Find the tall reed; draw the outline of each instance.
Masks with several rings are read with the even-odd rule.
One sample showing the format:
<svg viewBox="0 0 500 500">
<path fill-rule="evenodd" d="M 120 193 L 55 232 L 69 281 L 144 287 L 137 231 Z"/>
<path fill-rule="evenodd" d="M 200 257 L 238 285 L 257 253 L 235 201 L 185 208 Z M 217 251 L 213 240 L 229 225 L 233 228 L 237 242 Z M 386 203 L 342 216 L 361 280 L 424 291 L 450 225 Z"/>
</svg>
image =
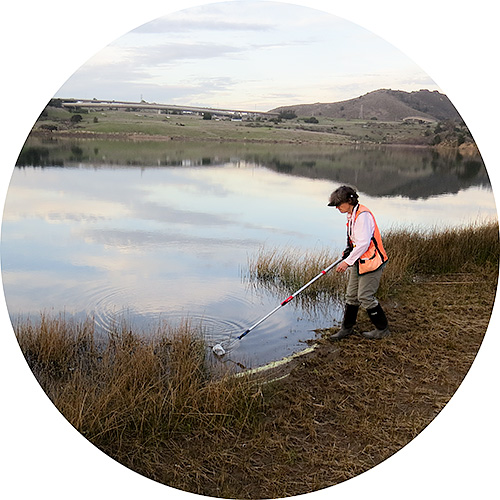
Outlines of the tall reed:
<svg viewBox="0 0 500 500">
<path fill-rule="evenodd" d="M 473 361 L 485 331 L 493 303 L 499 259 L 498 223 L 494 222 L 437 231 L 403 229 L 386 232 L 383 237 L 390 259 L 383 276 L 386 283 L 404 283 L 397 298 L 400 306 L 389 311 L 398 329 L 388 342 L 371 343 L 352 338 L 333 346 L 324 342 L 316 353 L 296 365 L 288 377 L 265 386 L 262 393 L 256 384 L 246 377 L 232 377 L 230 372 L 212 366 L 200 331 L 188 323 L 175 328 L 162 324 L 149 338 L 121 324 L 105 340 L 96 335 L 92 318 L 79 323 L 64 317 L 42 316 L 39 321 L 19 321 L 14 330 L 28 362 L 44 390 L 67 419 L 95 445 L 131 469 L 160 482 L 198 494 L 227 498 L 278 498 L 305 493 L 344 481 L 373 467 L 413 439 L 431 421 L 452 396 Z M 247 277 L 260 286 L 297 289 L 338 257 L 334 251 L 306 253 L 262 249 L 256 259 L 251 259 Z M 416 274 L 468 272 L 473 285 L 453 284 L 453 292 L 447 295 L 439 280 L 429 279 L 429 287 L 412 286 Z M 332 272 L 317 281 L 311 300 L 342 289 L 345 277 Z M 482 265 L 486 271 L 478 275 L 469 272 Z"/>
<path fill-rule="evenodd" d="M 415 228 L 394 228 L 382 234 L 383 242 L 389 256 L 382 278 L 381 293 L 386 293 L 394 286 L 411 278 L 416 274 L 437 274 L 459 272 L 468 266 L 498 265 L 500 253 L 498 221 L 491 221 L 472 223 L 459 227 L 426 230 Z M 337 259 L 341 252 L 327 249 L 308 252 L 301 252 L 295 249 L 271 249 L 262 247 L 256 255 L 249 258 L 247 277 L 249 281 L 264 287 L 287 293 L 297 290 L 329 264 Z M 345 287 L 346 277 L 332 271 L 304 292 L 310 296 L 325 294 L 337 297 Z"/>
<path fill-rule="evenodd" d="M 248 263 L 247 279 L 251 282 L 258 284 L 274 291 L 289 293 L 295 292 L 339 258 L 339 254 L 335 255 L 330 249 L 322 249 L 315 251 L 301 251 L 297 249 L 283 248 L 277 248 L 269 249 L 265 247 L 261 247 L 256 255 L 249 258 Z M 345 277 L 332 271 L 315 282 L 301 294 L 311 297 L 325 293 L 336 295 L 345 285 Z"/>
<path fill-rule="evenodd" d="M 478 266 L 491 265 L 498 266 L 500 256 L 499 233 L 499 228 L 496 220 L 481 222 L 474 222 L 458 227 L 450 227 L 442 229 L 433 228 L 429 230 L 424 230 L 416 228 L 395 228 L 383 234 L 384 245 L 389 255 L 390 259 L 384 272 L 384 278 L 386 282 L 393 283 L 406 279 L 416 274 L 433 274 L 454 273 L 467 270 L 467 266 Z"/>
<path fill-rule="evenodd" d="M 23 321 L 16 324 L 15 331 L 20 345 L 28 363 L 42 387 L 55 405 L 76 429 L 98 446 L 116 456 L 136 442 L 162 441 L 178 434 L 234 431 L 246 427 L 259 417 L 261 400 L 256 395 L 256 387 L 245 377 L 232 377 L 230 372 L 210 363 L 205 344 L 201 334 L 187 323 L 175 328 L 163 324 L 153 337 L 148 339 L 143 334 L 135 333 L 124 325 L 117 329 L 104 341 L 97 339 L 91 319 L 79 323 L 63 317 L 52 318 L 44 315 L 39 322 Z"/>
</svg>

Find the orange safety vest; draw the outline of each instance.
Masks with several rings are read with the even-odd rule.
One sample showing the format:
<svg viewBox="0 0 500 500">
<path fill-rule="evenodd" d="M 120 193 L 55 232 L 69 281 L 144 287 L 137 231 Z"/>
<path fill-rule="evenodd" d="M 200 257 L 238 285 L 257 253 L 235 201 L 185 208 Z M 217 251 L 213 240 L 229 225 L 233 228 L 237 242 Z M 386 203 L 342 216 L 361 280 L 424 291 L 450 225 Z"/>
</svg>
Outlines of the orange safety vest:
<svg viewBox="0 0 500 500">
<path fill-rule="evenodd" d="M 360 204 L 356 212 L 353 225 L 354 225 L 358 217 L 361 213 L 368 212 L 373 218 L 375 229 L 369 246 L 367 250 L 357 261 L 358 271 L 360 275 L 369 273 L 377 270 L 389 259 L 383 246 L 380 232 L 374 216 L 368 208 Z M 349 223 L 347 223 L 348 231 L 348 246 L 353 249 L 354 245 L 349 234 Z"/>
</svg>

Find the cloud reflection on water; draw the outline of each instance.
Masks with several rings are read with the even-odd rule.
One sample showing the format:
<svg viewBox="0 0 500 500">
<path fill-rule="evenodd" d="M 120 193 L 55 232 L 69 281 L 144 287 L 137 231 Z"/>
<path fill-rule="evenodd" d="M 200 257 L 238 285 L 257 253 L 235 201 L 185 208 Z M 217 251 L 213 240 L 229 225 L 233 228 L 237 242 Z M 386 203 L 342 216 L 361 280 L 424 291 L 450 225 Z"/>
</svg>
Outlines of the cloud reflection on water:
<svg viewBox="0 0 500 500">
<path fill-rule="evenodd" d="M 3 225 L 2 260 L 5 291 L 10 315 L 27 314 L 36 315 L 42 310 L 97 313 L 102 325 L 118 314 L 128 314 L 133 318 L 150 322 L 187 317 L 203 320 L 221 334 L 228 324 L 248 326 L 275 306 L 281 297 L 249 287 L 242 278 L 248 258 L 262 247 L 290 247 L 307 250 L 329 247 L 340 252 L 345 246 L 345 217 L 326 205 L 329 194 L 339 183 L 332 180 L 285 174 L 252 162 L 238 161 L 200 167 L 124 168 L 24 168 L 15 170 L 7 197 Z M 375 211 L 381 231 L 397 226 L 425 227 L 458 225 L 481 217 L 496 217 L 493 193 L 484 187 L 471 186 L 454 194 L 411 200 L 402 196 L 376 197 L 360 193 L 361 201 Z M 278 352 L 288 351 L 315 328 L 331 324 L 340 311 L 333 304 L 309 314 L 292 305 L 254 333 L 241 349 L 266 361 Z"/>
</svg>

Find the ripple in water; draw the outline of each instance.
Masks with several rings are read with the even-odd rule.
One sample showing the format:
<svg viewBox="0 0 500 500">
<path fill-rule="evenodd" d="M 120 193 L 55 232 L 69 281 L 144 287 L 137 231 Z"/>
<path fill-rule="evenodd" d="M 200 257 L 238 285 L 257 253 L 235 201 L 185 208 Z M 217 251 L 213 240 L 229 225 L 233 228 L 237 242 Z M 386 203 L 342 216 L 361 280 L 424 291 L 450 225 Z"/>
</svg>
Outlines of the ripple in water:
<svg viewBox="0 0 500 500">
<path fill-rule="evenodd" d="M 178 327 L 187 322 L 195 330 L 201 331 L 207 343 L 211 346 L 221 342 L 228 342 L 235 338 L 248 328 L 244 318 L 240 319 L 234 319 L 234 315 L 241 316 L 242 311 L 252 311 L 253 306 L 248 299 L 232 296 L 227 297 L 211 306 L 209 312 L 207 307 L 198 306 L 198 310 L 185 308 L 169 309 L 164 308 L 164 302 L 157 297 L 153 300 L 140 296 L 133 288 L 118 288 L 98 286 L 88 291 L 86 295 L 89 313 L 93 315 L 96 326 L 102 333 L 111 333 L 124 322 L 140 329 L 144 332 L 154 332 L 161 324 L 166 324 L 172 327 Z"/>
<path fill-rule="evenodd" d="M 234 290 L 216 300 L 211 297 L 208 289 L 204 303 L 180 303 L 174 295 L 165 294 L 160 288 L 143 284 L 139 287 L 136 283 L 127 287 L 114 287 L 102 282 L 84 290 L 80 287 L 65 291 L 65 300 L 72 302 L 75 310 L 82 311 L 82 300 L 85 304 L 84 310 L 86 314 L 94 317 L 97 332 L 105 336 L 120 329 L 124 325 L 145 336 L 152 335 L 164 328 L 176 328 L 187 324 L 195 331 L 201 332 L 210 351 L 215 344 L 222 344 L 228 355 L 252 364 L 278 359 L 292 350 L 300 347 L 301 340 L 315 335 L 312 332 L 317 325 L 311 320 L 311 316 L 321 315 L 321 311 L 308 311 L 308 307 L 298 301 L 291 303 L 277 312 L 240 341 L 237 337 L 277 306 L 277 295 L 268 292 L 258 293 L 246 290 L 235 292 Z M 330 314 L 337 308 L 329 306 Z"/>
</svg>

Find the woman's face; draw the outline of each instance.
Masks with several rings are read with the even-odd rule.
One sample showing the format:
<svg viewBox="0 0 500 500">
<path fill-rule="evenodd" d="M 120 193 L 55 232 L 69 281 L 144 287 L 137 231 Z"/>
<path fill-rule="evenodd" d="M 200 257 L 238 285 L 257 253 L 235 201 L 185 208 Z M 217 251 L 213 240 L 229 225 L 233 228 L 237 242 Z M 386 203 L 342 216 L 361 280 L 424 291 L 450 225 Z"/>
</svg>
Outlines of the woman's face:
<svg viewBox="0 0 500 500">
<path fill-rule="evenodd" d="M 351 213 L 353 208 L 353 207 L 350 203 L 346 202 L 342 203 L 336 207 L 339 211 L 341 213 Z"/>
</svg>

